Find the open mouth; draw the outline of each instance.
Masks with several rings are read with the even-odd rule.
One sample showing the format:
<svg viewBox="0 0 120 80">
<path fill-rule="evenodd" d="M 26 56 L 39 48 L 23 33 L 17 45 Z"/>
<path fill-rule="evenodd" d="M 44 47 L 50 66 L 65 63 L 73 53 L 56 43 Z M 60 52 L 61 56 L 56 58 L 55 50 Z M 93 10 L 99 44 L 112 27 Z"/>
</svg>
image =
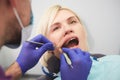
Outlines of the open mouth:
<svg viewBox="0 0 120 80">
<path fill-rule="evenodd" d="M 71 38 L 64 42 L 66 43 L 63 44 L 63 48 L 64 47 L 70 48 L 78 45 L 79 43 L 79 42 L 78 38 L 74 37 Z"/>
</svg>

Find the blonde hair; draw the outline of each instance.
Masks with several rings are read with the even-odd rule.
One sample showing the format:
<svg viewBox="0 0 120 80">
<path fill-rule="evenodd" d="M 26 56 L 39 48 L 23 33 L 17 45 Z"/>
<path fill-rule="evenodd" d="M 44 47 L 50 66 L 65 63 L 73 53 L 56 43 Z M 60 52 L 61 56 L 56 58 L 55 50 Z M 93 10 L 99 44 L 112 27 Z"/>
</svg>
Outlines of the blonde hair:
<svg viewBox="0 0 120 80">
<path fill-rule="evenodd" d="M 80 20 L 80 19 L 76 13 L 69 9 L 65 7 L 61 7 L 60 5 L 55 5 L 51 7 L 50 7 L 44 15 L 42 16 L 39 26 L 37 26 L 37 33 L 40 34 L 41 34 L 47 37 L 47 34 L 49 30 L 51 25 L 52 25 L 52 23 L 54 20 L 57 14 L 60 10 L 67 10 L 73 13 L 78 19 L 82 25 L 83 25 L 81 21 Z M 48 55 L 47 52 L 41 57 L 40 61 L 42 65 L 47 66 L 47 64 L 46 64 L 48 59 L 53 55 L 49 53 Z"/>
<path fill-rule="evenodd" d="M 51 25 L 57 14 L 60 10 L 67 10 L 71 12 L 76 15 L 76 16 L 81 23 L 82 25 L 82 23 L 76 13 L 69 9 L 64 7 L 62 7 L 59 5 L 55 5 L 51 7 L 47 10 L 47 11 L 42 17 L 39 25 L 37 29 L 37 32 L 44 35 L 45 37 L 47 35 L 47 31 L 48 32 Z"/>
</svg>

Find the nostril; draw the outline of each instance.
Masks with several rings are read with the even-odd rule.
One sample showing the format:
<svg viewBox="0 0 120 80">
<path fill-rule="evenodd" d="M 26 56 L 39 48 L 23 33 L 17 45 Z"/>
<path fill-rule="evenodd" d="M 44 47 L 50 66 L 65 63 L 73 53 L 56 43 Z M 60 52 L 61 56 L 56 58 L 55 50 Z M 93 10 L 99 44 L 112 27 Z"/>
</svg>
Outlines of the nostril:
<svg viewBox="0 0 120 80">
<path fill-rule="evenodd" d="M 66 30 L 65 35 L 69 34 L 73 32 L 74 31 L 70 30 L 68 31 L 67 32 Z"/>
</svg>

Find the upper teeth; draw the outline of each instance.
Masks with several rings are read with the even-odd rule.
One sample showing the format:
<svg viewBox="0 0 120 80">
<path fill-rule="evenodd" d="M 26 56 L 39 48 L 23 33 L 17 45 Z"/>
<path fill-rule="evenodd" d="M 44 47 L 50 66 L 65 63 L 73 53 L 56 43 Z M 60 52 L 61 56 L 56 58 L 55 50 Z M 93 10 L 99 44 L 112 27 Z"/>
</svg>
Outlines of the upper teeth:
<svg viewBox="0 0 120 80">
<path fill-rule="evenodd" d="M 65 45 L 65 46 L 68 45 L 71 40 L 75 39 L 76 38 L 72 38 L 66 42 Z"/>
</svg>

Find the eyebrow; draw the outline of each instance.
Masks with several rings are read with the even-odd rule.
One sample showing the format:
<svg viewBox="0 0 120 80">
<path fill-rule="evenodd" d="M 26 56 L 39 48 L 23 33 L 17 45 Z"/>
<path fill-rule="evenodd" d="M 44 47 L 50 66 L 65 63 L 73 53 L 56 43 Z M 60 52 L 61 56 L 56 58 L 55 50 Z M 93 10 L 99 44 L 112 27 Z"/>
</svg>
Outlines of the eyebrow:
<svg viewBox="0 0 120 80">
<path fill-rule="evenodd" d="M 55 25 L 59 25 L 61 23 L 57 22 L 51 25 L 51 26 Z"/>
</svg>

